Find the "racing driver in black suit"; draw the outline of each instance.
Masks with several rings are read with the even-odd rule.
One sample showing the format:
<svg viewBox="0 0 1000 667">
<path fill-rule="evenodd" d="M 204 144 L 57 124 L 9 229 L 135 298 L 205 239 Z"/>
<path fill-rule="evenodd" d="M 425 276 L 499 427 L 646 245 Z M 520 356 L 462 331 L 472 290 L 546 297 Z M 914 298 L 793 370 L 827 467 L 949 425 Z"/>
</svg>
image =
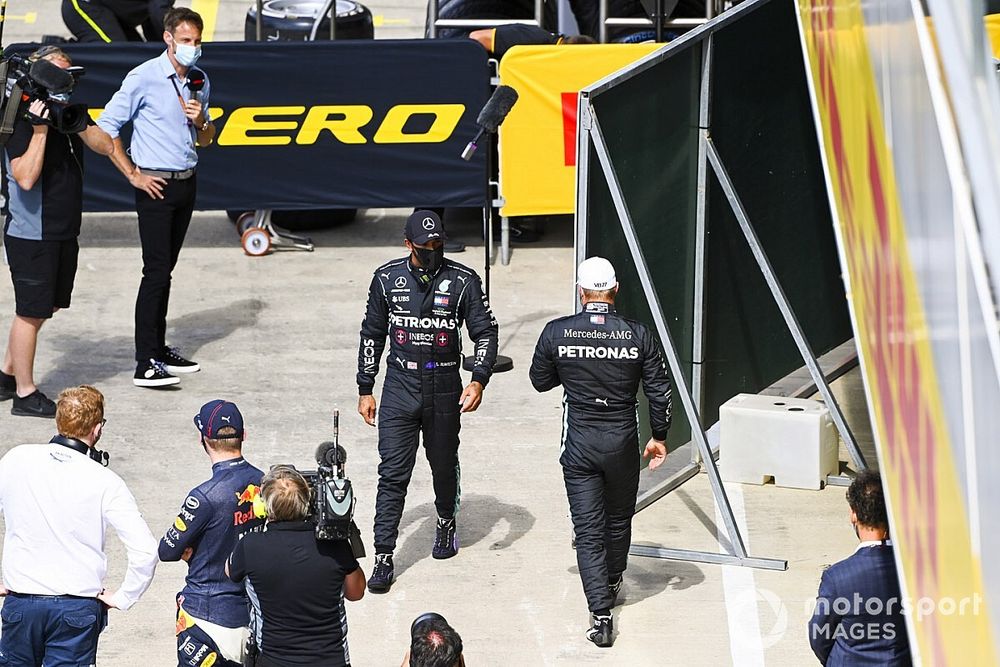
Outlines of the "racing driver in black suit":
<svg viewBox="0 0 1000 667">
<path fill-rule="evenodd" d="M 529 373 L 533 387 L 541 393 L 563 385 L 565 415 L 560 459 L 575 533 L 578 566 L 593 623 L 586 636 L 598 646 L 609 647 L 614 643 L 612 608 L 617 604 L 627 563 L 640 469 L 636 395 L 640 384 L 648 402 L 651 438 L 643 450 L 652 470 L 658 467 L 666 457 L 665 440 L 671 421 L 671 384 L 653 335 L 642 323 L 619 316 L 613 308 L 618 286 L 614 268 L 605 258 L 592 257 L 579 264 L 578 283 L 583 312 L 548 322 L 537 343 Z"/>
<path fill-rule="evenodd" d="M 458 551 L 456 516 L 460 501 L 458 448 L 461 413 L 476 411 L 492 372 L 498 348 L 498 327 L 476 272 L 443 256 L 445 233 L 439 217 L 432 211 L 419 210 L 410 215 L 405 226 L 405 244 L 411 256 L 391 261 L 376 269 L 369 291 L 366 315 L 361 327 L 358 366 L 359 412 L 369 425 L 375 426 L 376 405 L 373 390 L 387 335 L 391 339 L 378 423 L 379 477 L 374 526 L 375 563 L 367 588 L 376 594 L 389 591 L 394 574 L 392 559 L 407 488 L 414 465 L 420 432 L 432 473 L 438 521 L 432 556 L 438 560 L 453 557 Z M 474 365 L 471 382 L 463 388 L 459 370 L 462 363 L 460 326 L 464 323 L 474 344 Z"/>
</svg>

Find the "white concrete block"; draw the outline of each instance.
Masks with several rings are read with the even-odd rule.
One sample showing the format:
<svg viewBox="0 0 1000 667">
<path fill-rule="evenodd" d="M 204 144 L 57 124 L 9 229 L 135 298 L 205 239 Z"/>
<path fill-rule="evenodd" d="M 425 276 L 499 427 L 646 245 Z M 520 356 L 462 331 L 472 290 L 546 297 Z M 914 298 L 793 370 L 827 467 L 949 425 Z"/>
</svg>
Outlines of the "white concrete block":
<svg viewBox="0 0 1000 667">
<path fill-rule="evenodd" d="M 724 481 L 763 485 L 772 476 L 777 486 L 819 490 L 828 475 L 839 473 L 838 435 L 827 407 L 820 401 L 748 394 L 739 394 L 720 407 L 720 472 Z"/>
</svg>

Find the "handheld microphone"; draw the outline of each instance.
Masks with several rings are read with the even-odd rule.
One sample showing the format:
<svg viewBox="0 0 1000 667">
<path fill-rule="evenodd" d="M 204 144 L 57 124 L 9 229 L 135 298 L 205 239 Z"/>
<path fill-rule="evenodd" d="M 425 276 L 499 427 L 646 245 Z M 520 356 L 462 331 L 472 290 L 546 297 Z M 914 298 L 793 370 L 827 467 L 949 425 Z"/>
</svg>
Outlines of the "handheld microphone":
<svg viewBox="0 0 1000 667">
<path fill-rule="evenodd" d="M 193 92 L 195 101 L 201 102 L 201 93 L 206 81 L 204 73 L 200 70 L 196 69 L 191 69 L 188 74 L 187 86 Z"/>
<path fill-rule="evenodd" d="M 477 133 L 463 151 L 461 156 L 463 160 L 469 161 L 477 150 L 479 141 L 484 133 L 495 133 L 506 117 L 518 99 L 518 93 L 514 88 L 501 84 L 494 92 L 482 109 L 476 121 L 479 126 Z"/>
</svg>

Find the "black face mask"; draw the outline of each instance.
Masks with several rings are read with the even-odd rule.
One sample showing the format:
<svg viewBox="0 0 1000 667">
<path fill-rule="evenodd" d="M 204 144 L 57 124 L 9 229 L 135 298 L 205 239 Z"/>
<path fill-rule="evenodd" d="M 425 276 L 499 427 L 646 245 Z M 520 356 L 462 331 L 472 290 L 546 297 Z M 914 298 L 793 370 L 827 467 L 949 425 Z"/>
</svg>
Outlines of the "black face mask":
<svg viewBox="0 0 1000 667">
<path fill-rule="evenodd" d="M 414 246 L 413 251 L 421 266 L 427 273 L 433 276 L 442 266 L 444 259 L 444 252 L 443 245 L 435 249 L 422 248 Z"/>
</svg>

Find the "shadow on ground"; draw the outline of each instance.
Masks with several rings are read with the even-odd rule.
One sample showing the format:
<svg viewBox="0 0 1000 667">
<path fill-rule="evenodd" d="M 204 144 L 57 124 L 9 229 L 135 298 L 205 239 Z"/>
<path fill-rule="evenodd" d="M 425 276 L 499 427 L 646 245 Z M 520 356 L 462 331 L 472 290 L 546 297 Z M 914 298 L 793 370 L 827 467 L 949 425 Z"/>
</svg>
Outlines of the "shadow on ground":
<svg viewBox="0 0 1000 667">
<path fill-rule="evenodd" d="M 623 605 L 628 606 L 639 603 L 662 593 L 666 590 L 681 591 L 700 584 L 705 580 L 704 572 L 698 567 L 688 562 L 664 560 L 630 556 L 627 569 L 624 574 Z M 579 580 L 579 569 L 575 566 L 566 570 Z"/>
<path fill-rule="evenodd" d="M 120 373 L 134 371 L 134 340 L 132 336 L 114 336 L 96 340 L 68 333 L 54 335 L 51 340 L 53 347 L 62 352 L 40 383 L 52 387 L 74 386 L 81 383 L 98 384 Z M 265 303 L 258 299 L 244 299 L 222 306 L 188 314 L 168 321 L 168 342 L 177 345 L 184 355 L 190 358 L 197 358 L 197 353 L 203 346 L 226 338 L 239 329 L 256 326 Z"/>
<path fill-rule="evenodd" d="M 458 532 L 460 548 L 471 547 L 486 538 L 502 520 L 507 523 L 507 532 L 500 540 L 490 545 L 490 550 L 501 550 L 509 547 L 528 532 L 535 523 L 535 516 L 521 506 L 502 502 L 495 497 L 476 494 L 462 495 L 458 521 Z M 419 523 L 418 527 L 394 553 L 395 572 L 397 576 L 416 563 L 430 557 L 435 535 L 437 513 L 432 501 L 404 512 L 400 525 L 400 533 L 411 525 Z"/>
</svg>

